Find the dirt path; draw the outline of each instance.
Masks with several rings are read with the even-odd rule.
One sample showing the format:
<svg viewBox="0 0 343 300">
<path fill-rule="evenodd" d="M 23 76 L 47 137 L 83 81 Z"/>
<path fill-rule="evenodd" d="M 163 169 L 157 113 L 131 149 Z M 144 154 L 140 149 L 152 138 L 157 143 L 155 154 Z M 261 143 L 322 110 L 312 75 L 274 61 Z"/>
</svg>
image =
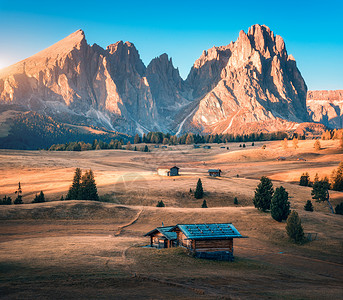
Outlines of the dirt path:
<svg viewBox="0 0 343 300">
<path fill-rule="evenodd" d="M 143 207 L 132 220 L 128 223 L 121 226 L 119 226 L 117 232 L 113 235 L 115 236 L 119 236 L 124 228 L 126 228 L 134 224 L 135 223 L 136 223 L 144 209 Z"/>
</svg>

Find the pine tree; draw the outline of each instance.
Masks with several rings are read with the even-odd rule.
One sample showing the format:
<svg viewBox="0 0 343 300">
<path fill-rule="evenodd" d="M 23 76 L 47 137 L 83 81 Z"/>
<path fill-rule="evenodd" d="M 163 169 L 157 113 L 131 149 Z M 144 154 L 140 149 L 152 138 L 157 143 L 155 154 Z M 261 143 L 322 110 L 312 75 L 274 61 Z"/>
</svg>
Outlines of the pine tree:
<svg viewBox="0 0 343 300">
<path fill-rule="evenodd" d="M 298 147 L 298 138 L 294 136 L 292 141 L 293 143 L 294 148 L 297 149 Z"/>
<path fill-rule="evenodd" d="M 159 200 L 156 206 L 157 207 L 165 207 L 165 205 L 163 201 L 161 200 L 160 202 Z"/>
<path fill-rule="evenodd" d="M 126 150 L 132 150 L 132 146 L 130 142 L 128 141 L 127 145 L 126 146 Z"/>
<path fill-rule="evenodd" d="M 321 150 L 321 145 L 319 140 L 316 140 L 314 144 L 315 151 L 316 150 L 318 151 Z"/>
<path fill-rule="evenodd" d="M 63 194 L 60 199 L 60 201 L 64 201 L 64 199 Z"/>
<path fill-rule="evenodd" d="M 69 189 L 68 193 L 66 197 L 66 200 L 79 200 L 80 198 L 80 189 L 82 172 L 80 168 L 76 168 L 74 176 L 72 185 Z"/>
<path fill-rule="evenodd" d="M 261 176 L 260 182 L 255 191 L 255 195 L 253 199 L 253 202 L 256 208 L 265 212 L 266 210 L 270 209 L 271 200 L 274 192 L 273 187 L 273 185 L 271 181 L 268 177 L 263 176 L 262 178 Z"/>
<path fill-rule="evenodd" d="M 79 199 L 86 200 L 92 200 L 99 201 L 99 198 L 95 181 L 93 172 L 90 168 L 90 170 L 85 172 L 85 173 L 82 177 L 82 181 L 80 187 L 80 195 Z"/>
<path fill-rule="evenodd" d="M 185 143 L 189 145 L 190 144 L 194 144 L 194 137 L 192 133 L 189 133 L 187 136 Z"/>
<path fill-rule="evenodd" d="M 290 212 L 290 204 L 288 200 L 288 192 L 281 186 L 278 188 L 276 188 L 271 201 L 271 215 L 276 221 L 281 222 L 282 220 L 286 220 Z"/>
<path fill-rule="evenodd" d="M 14 204 L 23 204 L 22 197 L 22 191 L 20 182 L 18 183 L 18 187 L 17 191 L 14 192 L 17 194 L 17 198 L 14 200 Z"/>
<path fill-rule="evenodd" d="M 208 208 L 206 200 L 204 199 L 201 207 L 204 208 Z"/>
<path fill-rule="evenodd" d="M 292 211 L 289 215 L 287 219 L 286 231 L 290 239 L 294 241 L 295 243 L 299 243 L 303 242 L 304 238 L 304 234 L 302 225 L 301 224 L 301 220 L 299 217 L 297 212 L 296 211 Z"/>
<path fill-rule="evenodd" d="M 238 200 L 237 197 L 234 197 L 234 204 L 237 205 L 238 204 Z"/>
<path fill-rule="evenodd" d="M 343 215 L 343 202 L 342 202 L 336 206 L 335 209 L 335 213 L 338 214 Z"/>
<path fill-rule="evenodd" d="M 34 203 L 40 203 L 45 202 L 45 197 L 43 192 L 42 190 L 38 196 L 37 193 L 33 201 L 31 202 Z"/>
<path fill-rule="evenodd" d="M 321 180 L 316 182 L 313 184 L 313 188 L 311 194 L 313 199 L 314 199 L 318 202 L 322 202 L 327 201 L 328 204 L 332 213 L 334 213 L 334 211 L 331 204 L 329 200 L 329 190 L 330 186 L 329 182 L 327 178 L 325 178 Z"/>
<path fill-rule="evenodd" d="M 196 199 L 200 199 L 203 198 L 203 189 L 201 180 L 199 177 L 196 188 L 194 195 Z"/>
<path fill-rule="evenodd" d="M 305 173 L 304 173 L 301 175 L 299 185 L 302 186 L 309 186 L 310 180 L 310 178 L 308 172 L 307 172 Z"/>
<path fill-rule="evenodd" d="M 311 211 L 312 213 L 313 209 L 313 206 L 311 200 L 307 200 L 306 205 L 305 203 L 304 210 L 307 211 Z"/>
<path fill-rule="evenodd" d="M 134 144 L 137 144 L 141 142 L 141 139 L 139 135 L 137 133 L 134 138 Z"/>
<path fill-rule="evenodd" d="M 149 152 L 149 149 L 147 145 L 145 145 L 143 152 Z"/>
<path fill-rule="evenodd" d="M 343 162 L 341 162 L 338 168 L 332 172 L 332 189 L 336 191 L 342 191 L 343 189 Z"/>
</svg>

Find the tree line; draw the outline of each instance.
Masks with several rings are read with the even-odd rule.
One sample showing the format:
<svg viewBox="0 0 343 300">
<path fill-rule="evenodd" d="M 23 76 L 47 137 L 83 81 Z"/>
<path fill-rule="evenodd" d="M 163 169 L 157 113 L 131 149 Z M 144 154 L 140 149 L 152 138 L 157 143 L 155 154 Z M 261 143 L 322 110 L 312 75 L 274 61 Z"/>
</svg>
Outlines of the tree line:
<svg viewBox="0 0 343 300">
<path fill-rule="evenodd" d="M 288 135 L 286 132 L 260 133 L 242 134 L 244 135 L 234 134 L 217 134 L 203 135 L 190 133 L 186 133 L 179 136 L 169 134 L 171 133 L 153 132 L 146 133 L 141 136 L 136 134 L 134 138 L 134 144 L 144 143 L 163 144 L 168 145 L 191 144 L 214 143 L 241 142 L 265 141 L 270 140 L 282 140 L 288 137 Z"/>
</svg>

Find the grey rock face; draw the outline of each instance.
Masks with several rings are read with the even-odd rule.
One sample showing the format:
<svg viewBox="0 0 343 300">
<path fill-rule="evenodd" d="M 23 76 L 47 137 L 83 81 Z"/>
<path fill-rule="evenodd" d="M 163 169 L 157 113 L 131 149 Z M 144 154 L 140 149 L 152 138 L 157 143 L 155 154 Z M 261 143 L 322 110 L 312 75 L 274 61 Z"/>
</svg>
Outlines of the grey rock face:
<svg viewBox="0 0 343 300">
<path fill-rule="evenodd" d="M 267 26 L 253 25 L 246 34 L 241 30 L 238 40 L 226 46 L 212 48 L 204 52 L 194 64 L 185 82 L 166 53 L 152 60 L 146 68 L 143 63 L 136 48 L 132 43 L 120 41 L 104 49 L 95 44 L 91 46 L 87 44 L 83 31 L 79 30 L 52 46 L 10 67 L 0 71 L 0 104 L 38 112 L 49 115 L 65 123 L 94 125 L 133 134 L 159 130 L 166 132 L 181 133 L 189 130 L 212 133 L 237 133 L 253 131 L 275 131 L 295 128 L 300 122 L 310 121 L 306 106 L 306 98 L 307 88 L 292 56 L 288 55 L 282 37 L 275 35 Z"/>
</svg>

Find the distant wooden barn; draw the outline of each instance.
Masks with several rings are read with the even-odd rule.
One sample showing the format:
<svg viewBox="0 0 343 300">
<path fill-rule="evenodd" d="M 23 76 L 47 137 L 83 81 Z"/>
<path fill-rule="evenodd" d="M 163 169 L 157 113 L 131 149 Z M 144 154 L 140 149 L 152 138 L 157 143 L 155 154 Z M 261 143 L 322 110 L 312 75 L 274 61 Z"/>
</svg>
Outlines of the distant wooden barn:
<svg viewBox="0 0 343 300">
<path fill-rule="evenodd" d="M 176 242 L 177 236 L 176 232 L 171 232 L 170 230 L 174 227 L 172 226 L 168 226 L 166 227 L 158 227 L 151 231 L 145 234 L 144 236 L 150 236 L 150 245 L 151 247 L 162 248 L 167 248 L 174 247 L 176 246 Z"/>
<path fill-rule="evenodd" d="M 209 176 L 214 177 L 220 177 L 222 172 L 220 169 L 210 169 L 208 170 Z"/>
<path fill-rule="evenodd" d="M 187 248 L 191 252 L 197 257 L 201 258 L 225 260 L 233 260 L 233 238 L 242 238 L 242 236 L 234 226 L 230 223 L 222 223 L 208 224 L 178 224 L 169 231 L 177 233 L 177 245 Z"/>
<path fill-rule="evenodd" d="M 158 175 L 165 176 L 179 176 L 179 168 L 176 166 L 160 166 L 162 167 L 158 167 L 157 171 Z"/>
</svg>

